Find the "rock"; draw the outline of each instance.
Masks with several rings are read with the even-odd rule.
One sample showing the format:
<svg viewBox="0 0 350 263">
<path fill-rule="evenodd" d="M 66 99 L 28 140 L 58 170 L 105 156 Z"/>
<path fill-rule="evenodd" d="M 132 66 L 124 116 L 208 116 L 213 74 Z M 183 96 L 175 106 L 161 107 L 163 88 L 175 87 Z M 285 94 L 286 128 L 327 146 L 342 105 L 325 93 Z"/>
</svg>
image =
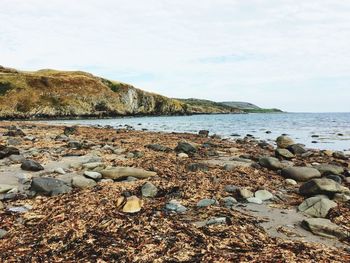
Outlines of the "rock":
<svg viewBox="0 0 350 263">
<path fill-rule="evenodd" d="M 337 225 L 331 222 L 330 220 L 321 218 L 310 218 L 302 221 L 302 226 L 306 229 L 312 232 L 313 234 L 329 238 L 338 238 L 342 239 L 348 237 L 347 232 Z"/>
<path fill-rule="evenodd" d="M 22 155 L 10 155 L 9 158 L 13 163 L 21 163 L 26 160 L 25 159 Z"/>
<path fill-rule="evenodd" d="M 21 144 L 22 143 L 21 140 L 15 139 L 16 138 L 11 138 L 7 140 L 7 144 L 9 145 L 16 146 Z"/>
<path fill-rule="evenodd" d="M 193 154 L 197 152 L 197 146 L 196 148 L 193 144 L 186 142 L 179 142 L 176 148 L 175 149 L 176 152 L 182 152 L 188 154 Z"/>
<path fill-rule="evenodd" d="M 4 238 L 6 236 L 7 232 L 6 230 L 2 229 L 0 229 L 0 239 Z"/>
<path fill-rule="evenodd" d="M 326 217 L 330 209 L 337 207 L 337 203 L 331 200 L 329 200 L 327 196 L 316 196 L 304 200 L 304 202 L 298 206 L 298 210 L 307 214 L 313 217 L 324 218 Z"/>
<path fill-rule="evenodd" d="M 295 144 L 288 146 L 288 148 L 287 149 L 292 153 L 296 155 L 300 155 L 306 153 L 307 151 L 304 146 L 305 145 L 299 144 Z"/>
<path fill-rule="evenodd" d="M 12 129 L 5 133 L 4 136 L 14 137 L 18 136 L 23 137 L 27 135 L 22 131 L 23 130 L 16 128 L 18 129 Z"/>
<path fill-rule="evenodd" d="M 223 203 L 224 201 L 224 206 L 228 208 L 231 208 L 235 203 L 236 205 L 237 201 L 234 197 L 229 196 L 222 199 Z"/>
<path fill-rule="evenodd" d="M 331 174 L 327 175 L 323 178 L 327 178 L 335 181 L 340 184 L 342 183 L 342 178 L 338 175 L 334 175 Z"/>
<path fill-rule="evenodd" d="M 142 200 L 135 196 L 130 196 L 129 198 L 128 196 L 125 205 L 123 207 L 122 211 L 126 213 L 135 213 L 139 212 L 142 208 L 143 204 Z"/>
<path fill-rule="evenodd" d="M 255 192 L 254 196 L 257 198 L 258 198 L 263 201 L 269 200 L 273 198 L 273 196 L 269 191 L 265 190 L 259 190 Z"/>
<path fill-rule="evenodd" d="M 145 147 L 155 151 L 166 152 L 171 152 L 172 150 L 171 148 L 158 144 L 148 144 L 150 145 L 146 145 Z"/>
<path fill-rule="evenodd" d="M 307 182 L 300 186 L 299 190 L 300 194 L 307 196 L 322 194 L 329 195 L 333 195 L 336 193 L 346 193 L 346 194 L 350 193 L 350 192 L 349 188 L 345 187 L 330 179 L 322 178 L 318 179 L 313 179 Z"/>
<path fill-rule="evenodd" d="M 40 177 L 38 178 L 33 178 L 30 190 L 48 195 L 56 195 L 60 194 L 69 193 L 72 189 L 72 188 L 68 186 L 62 181 L 57 179 L 46 177 Z"/>
<path fill-rule="evenodd" d="M 4 184 L 0 184 L 0 194 L 9 192 L 11 190 L 16 187 L 16 186 Z"/>
<path fill-rule="evenodd" d="M 337 175 L 342 174 L 344 172 L 344 168 L 340 166 L 327 164 L 322 164 L 314 166 L 317 170 L 319 170 L 322 175 L 334 174 Z"/>
<path fill-rule="evenodd" d="M 77 141 L 69 141 L 67 145 L 68 148 L 77 149 L 81 149 L 83 145 L 81 145 L 83 144 Z"/>
<path fill-rule="evenodd" d="M 0 146 L 0 159 L 2 159 L 8 157 L 12 155 L 19 155 L 20 153 L 18 149 L 14 147 L 8 147 L 1 145 Z"/>
<path fill-rule="evenodd" d="M 239 187 L 232 185 L 226 185 L 224 189 L 225 189 L 226 192 L 233 193 L 237 192 L 239 189 Z"/>
<path fill-rule="evenodd" d="M 113 183 L 115 182 L 111 179 L 101 179 L 101 181 L 99 182 L 104 183 Z"/>
<path fill-rule="evenodd" d="M 23 206 L 10 207 L 6 210 L 9 212 L 14 213 L 25 213 L 32 209 L 32 206 L 28 205 L 25 205 Z"/>
<path fill-rule="evenodd" d="M 63 168 L 59 167 L 57 168 L 56 168 L 52 171 L 55 173 L 61 174 L 62 175 L 66 174 L 66 173 Z"/>
<path fill-rule="evenodd" d="M 135 150 L 131 152 L 134 156 L 133 158 L 141 158 L 145 155 L 144 154 L 143 152 L 138 150 Z"/>
<path fill-rule="evenodd" d="M 86 163 L 82 164 L 82 166 L 83 168 L 88 170 L 92 170 L 99 167 L 104 167 L 105 165 L 101 162 L 88 162 L 90 163 Z"/>
<path fill-rule="evenodd" d="M 64 128 L 64 134 L 65 136 L 69 136 L 75 134 L 77 131 L 77 127 L 73 126 L 69 127 L 68 126 Z"/>
<path fill-rule="evenodd" d="M 155 197 L 157 195 L 158 191 L 157 187 L 150 182 L 147 182 L 142 186 L 141 191 L 143 197 Z"/>
<path fill-rule="evenodd" d="M 226 224 L 226 217 L 217 217 L 209 219 L 206 223 L 206 225 L 222 224 Z"/>
<path fill-rule="evenodd" d="M 254 195 L 251 191 L 246 188 L 242 188 L 238 190 L 238 192 L 240 196 L 241 197 L 245 199 L 249 198 L 254 196 Z"/>
<path fill-rule="evenodd" d="M 297 182 L 293 179 L 289 179 L 289 178 L 285 180 L 286 184 L 291 185 L 297 185 Z"/>
<path fill-rule="evenodd" d="M 344 160 L 348 160 L 350 158 L 343 153 L 345 152 L 337 151 L 335 152 L 334 152 L 332 156 L 335 158 Z"/>
<path fill-rule="evenodd" d="M 179 201 L 175 200 L 173 200 L 169 201 L 166 205 L 166 209 L 169 211 L 172 211 L 178 213 L 183 213 L 187 211 L 187 208 L 182 205 Z"/>
<path fill-rule="evenodd" d="M 207 207 L 215 204 L 218 202 L 214 199 L 204 199 L 200 200 L 197 204 L 197 207 Z"/>
<path fill-rule="evenodd" d="M 91 171 L 85 171 L 84 174 L 85 176 L 92 179 L 97 180 L 102 178 L 102 174 L 97 172 Z"/>
<path fill-rule="evenodd" d="M 87 177 L 79 176 L 74 176 L 72 180 L 72 184 L 74 187 L 83 189 L 86 188 L 90 188 L 96 185 L 96 182 L 94 180 L 86 178 Z"/>
<path fill-rule="evenodd" d="M 178 156 L 180 158 L 188 158 L 189 157 L 188 154 L 184 153 L 179 153 Z"/>
<path fill-rule="evenodd" d="M 338 193 L 336 193 L 333 198 L 334 201 L 341 202 L 348 202 L 350 199 L 350 194 L 346 195 L 348 194 Z"/>
<path fill-rule="evenodd" d="M 5 208 L 4 204 L 0 201 L 0 211 L 4 209 Z"/>
<path fill-rule="evenodd" d="M 57 135 L 55 139 L 56 141 L 60 141 L 67 142 L 70 140 L 68 136 L 64 135 Z"/>
<path fill-rule="evenodd" d="M 203 163 L 192 163 L 187 166 L 187 170 L 194 172 L 199 171 L 207 171 L 209 170 L 208 165 L 207 165 Z"/>
<path fill-rule="evenodd" d="M 318 178 L 321 177 L 321 174 L 317 169 L 309 167 L 289 167 L 282 169 L 281 173 L 283 177 L 293 179 L 297 181 L 307 181 L 314 178 Z"/>
<path fill-rule="evenodd" d="M 199 135 L 200 135 L 204 137 L 208 137 L 209 135 L 209 131 L 207 130 L 201 130 L 199 131 Z"/>
<path fill-rule="evenodd" d="M 275 151 L 276 158 L 277 157 L 283 159 L 290 159 L 294 158 L 294 154 L 292 154 L 289 150 L 281 148 L 277 148 Z"/>
<path fill-rule="evenodd" d="M 259 164 L 263 167 L 267 168 L 271 170 L 277 170 L 282 169 L 287 166 L 286 165 L 280 162 L 277 158 L 271 157 L 261 157 L 259 160 Z"/>
<path fill-rule="evenodd" d="M 293 140 L 290 137 L 286 136 L 279 136 L 276 140 L 276 141 L 278 148 L 287 148 L 292 145 L 295 144 Z"/>
<path fill-rule="evenodd" d="M 32 160 L 26 160 L 22 162 L 21 169 L 27 171 L 39 171 L 44 170 L 44 167 L 37 162 Z"/>
<path fill-rule="evenodd" d="M 247 198 L 247 201 L 250 203 L 261 204 L 264 202 L 262 200 L 256 197 L 251 197 Z"/>
<path fill-rule="evenodd" d="M 156 176 L 156 173 L 154 172 L 147 171 L 143 169 L 130 167 L 115 167 L 109 169 L 101 170 L 100 173 L 102 174 L 103 178 L 107 178 L 115 180 L 125 178 L 129 176 L 132 176 L 138 179 L 145 179 L 151 177 Z"/>
<path fill-rule="evenodd" d="M 245 167 L 250 167 L 255 163 L 250 160 L 247 160 L 243 161 L 231 161 L 225 164 L 223 168 L 224 168 L 224 170 L 228 171 L 232 171 L 236 169 L 236 168 Z"/>
</svg>

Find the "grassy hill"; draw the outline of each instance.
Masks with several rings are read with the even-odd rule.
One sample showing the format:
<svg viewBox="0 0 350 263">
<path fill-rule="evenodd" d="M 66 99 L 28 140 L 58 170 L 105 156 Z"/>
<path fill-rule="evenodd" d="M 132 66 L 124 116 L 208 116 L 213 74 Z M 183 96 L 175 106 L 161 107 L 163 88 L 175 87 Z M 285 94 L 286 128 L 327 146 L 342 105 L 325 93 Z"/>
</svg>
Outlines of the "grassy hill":
<svg viewBox="0 0 350 263">
<path fill-rule="evenodd" d="M 79 71 L 62 71 L 46 69 L 33 72 L 23 71 L 8 68 L 0 67 L 0 118 L 4 119 L 11 118 L 43 118 L 100 117 L 135 115 L 164 115 L 214 113 L 228 113 L 232 112 L 231 107 L 224 107 L 220 105 L 205 103 L 199 106 L 192 103 L 188 103 L 156 94 L 144 91 L 127 84 L 98 77 L 88 73 Z"/>
<path fill-rule="evenodd" d="M 251 103 L 247 102 L 229 101 L 225 101 L 227 102 L 219 102 L 222 104 L 232 107 L 237 108 L 247 113 L 272 113 L 283 112 L 279 109 L 271 108 L 272 109 L 261 108 Z"/>
<path fill-rule="evenodd" d="M 233 113 L 242 113 L 244 112 L 236 107 L 234 107 L 220 103 L 208 100 L 189 98 L 191 99 L 175 99 L 187 104 L 187 109 L 192 112 L 197 113 L 199 113 L 205 110 L 218 111 L 221 113 L 228 113 L 226 112 Z"/>
</svg>

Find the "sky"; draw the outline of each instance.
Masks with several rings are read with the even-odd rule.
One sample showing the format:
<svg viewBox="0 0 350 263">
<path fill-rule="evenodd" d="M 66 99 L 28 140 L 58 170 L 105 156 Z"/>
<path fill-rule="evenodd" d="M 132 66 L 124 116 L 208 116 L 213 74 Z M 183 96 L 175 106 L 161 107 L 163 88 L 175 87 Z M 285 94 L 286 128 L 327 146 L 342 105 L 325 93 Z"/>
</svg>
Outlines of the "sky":
<svg viewBox="0 0 350 263">
<path fill-rule="evenodd" d="M 344 0 L 185 0 L 46 0 L 0 0 L 0 65 L 25 70 L 36 70 L 46 68 L 66 70 L 82 70 L 111 79 L 129 83 L 139 88 L 171 97 L 182 98 L 192 97 L 220 101 L 248 101 L 263 107 L 273 107 L 296 112 L 333 112 L 350 111 L 350 1 Z"/>
</svg>

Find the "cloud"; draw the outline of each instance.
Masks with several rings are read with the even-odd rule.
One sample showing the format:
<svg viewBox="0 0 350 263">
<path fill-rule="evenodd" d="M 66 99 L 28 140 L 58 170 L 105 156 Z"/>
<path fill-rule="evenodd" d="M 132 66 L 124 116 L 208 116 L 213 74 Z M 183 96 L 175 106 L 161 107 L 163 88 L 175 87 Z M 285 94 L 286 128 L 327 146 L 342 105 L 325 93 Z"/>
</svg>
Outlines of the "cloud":
<svg viewBox="0 0 350 263">
<path fill-rule="evenodd" d="M 278 107 L 292 111 L 349 111 L 348 100 L 350 96 L 349 82 L 350 56 L 350 2 L 338 0 L 312 0 L 308 1 L 276 0 L 204 0 L 200 1 L 140 0 L 91 0 L 79 1 L 57 0 L 2 0 L 0 14 L 2 25 L 0 29 L 0 64 L 25 69 L 49 68 L 86 70 L 99 75 L 133 84 L 141 88 L 174 97 L 198 97 L 217 100 L 242 100 L 254 102 L 266 107 Z M 341 93 L 334 96 L 335 89 Z"/>
</svg>

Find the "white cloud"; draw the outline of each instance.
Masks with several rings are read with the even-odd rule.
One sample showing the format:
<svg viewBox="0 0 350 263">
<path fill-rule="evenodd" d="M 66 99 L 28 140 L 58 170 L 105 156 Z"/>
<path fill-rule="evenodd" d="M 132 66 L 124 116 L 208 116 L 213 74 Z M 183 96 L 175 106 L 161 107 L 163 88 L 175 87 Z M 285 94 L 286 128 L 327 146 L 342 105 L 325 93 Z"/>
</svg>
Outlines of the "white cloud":
<svg viewBox="0 0 350 263">
<path fill-rule="evenodd" d="M 279 107 L 290 111 L 350 111 L 348 100 L 350 96 L 349 82 L 350 78 L 350 2 L 339 0 L 312 0 L 306 1 L 278 0 L 209 0 L 195 1 L 147 0 L 91 0 L 79 1 L 57 0 L 1 0 L 0 19 L 0 64 L 25 69 L 51 68 L 88 70 L 96 74 L 127 82 L 148 90 L 175 97 L 199 97 L 217 100 L 243 100 L 255 102 L 263 106 Z M 342 93 L 334 95 L 334 89 Z"/>
</svg>

